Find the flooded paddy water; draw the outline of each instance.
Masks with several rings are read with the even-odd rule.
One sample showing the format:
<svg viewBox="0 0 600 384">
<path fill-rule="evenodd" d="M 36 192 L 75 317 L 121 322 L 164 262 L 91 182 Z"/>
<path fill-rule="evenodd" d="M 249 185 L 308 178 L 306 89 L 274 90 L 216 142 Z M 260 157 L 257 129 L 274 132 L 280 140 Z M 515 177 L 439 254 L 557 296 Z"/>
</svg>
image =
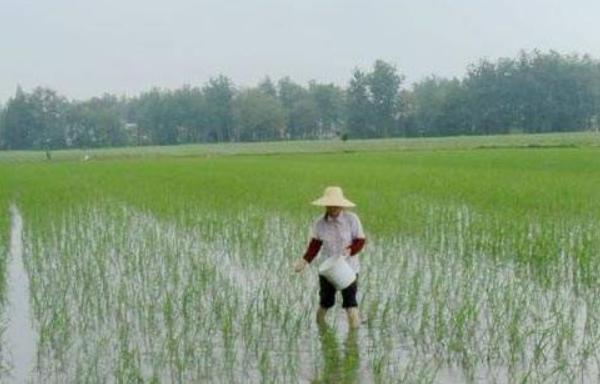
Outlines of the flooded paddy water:
<svg viewBox="0 0 600 384">
<path fill-rule="evenodd" d="M 473 253 L 489 233 L 470 233 L 470 212 L 464 207 L 431 212 L 429 238 L 372 237 L 363 256 L 359 300 L 364 322 L 356 332 L 348 330 L 343 311 L 339 307 L 328 315 L 329 327 L 319 328 L 314 321 L 317 299 L 316 271 L 312 269 L 299 276 L 292 273 L 291 263 L 303 250 L 297 234 L 306 233 L 309 223 L 250 209 L 231 217 L 213 212 L 196 212 L 198 226 L 170 220 L 121 204 L 101 204 L 73 210 L 43 229 L 22 223 L 18 208 L 14 206 L 10 249 L 8 326 L 4 334 L 13 362 L 3 378 L 19 378 L 18 382 L 397 382 L 438 383 L 597 382 L 600 339 L 598 327 L 600 287 L 578 284 L 574 257 L 587 234 L 572 229 L 570 240 L 556 246 L 557 258 L 542 279 L 526 266 L 502 258 Z"/>
<path fill-rule="evenodd" d="M 12 205 L 10 209 L 11 221 L 11 228 L 7 275 L 8 286 L 7 295 L 7 315 L 4 320 L 4 329 L 3 352 L 5 352 L 3 366 L 8 368 L 7 377 L 14 382 L 26 382 L 34 368 L 34 362 L 37 338 L 34 327 L 33 318 L 30 313 L 29 278 L 23 264 L 23 220 L 16 206 Z"/>
</svg>

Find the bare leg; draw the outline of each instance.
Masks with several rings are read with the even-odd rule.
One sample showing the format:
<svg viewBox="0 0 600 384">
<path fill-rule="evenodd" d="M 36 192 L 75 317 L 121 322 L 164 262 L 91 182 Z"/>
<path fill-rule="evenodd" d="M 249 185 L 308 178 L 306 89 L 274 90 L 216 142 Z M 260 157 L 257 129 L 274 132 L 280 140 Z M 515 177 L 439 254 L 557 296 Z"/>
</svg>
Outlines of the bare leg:
<svg viewBox="0 0 600 384">
<path fill-rule="evenodd" d="M 322 307 L 319 307 L 316 314 L 316 320 L 318 324 L 325 324 L 325 318 L 327 313 L 327 309 Z"/>
<path fill-rule="evenodd" d="M 360 323 L 361 323 L 360 318 L 359 312 L 357 307 L 351 307 L 346 309 L 348 319 L 349 327 L 354 329 L 359 327 Z"/>
</svg>

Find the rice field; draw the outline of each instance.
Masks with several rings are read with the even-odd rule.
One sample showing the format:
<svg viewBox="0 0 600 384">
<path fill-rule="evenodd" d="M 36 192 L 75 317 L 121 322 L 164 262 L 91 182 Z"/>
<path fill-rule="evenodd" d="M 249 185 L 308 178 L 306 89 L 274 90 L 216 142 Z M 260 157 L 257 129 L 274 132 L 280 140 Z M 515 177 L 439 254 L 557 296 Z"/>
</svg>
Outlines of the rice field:
<svg viewBox="0 0 600 384">
<path fill-rule="evenodd" d="M 9 202 L 8 174 L 0 172 L 0 261 L 0 377 L 5 376 L 9 369 L 6 357 L 7 353 L 5 345 L 6 311 L 7 304 L 6 295 L 6 289 L 7 285 L 6 278 L 6 271 L 8 262 L 9 244 L 10 234 L 9 229 L 10 225 Z"/>
<path fill-rule="evenodd" d="M 482 136 L 461 136 L 426 138 L 363 139 L 343 141 L 335 140 L 311 141 L 290 141 L 246 143 L 189 144 L 174 146 L 145 146 L 139 147 L 62 150 L 52 151 L 52 160 L 57 161 L 81 161 L 85 159 L 113 159 L 181 157 L 206 157 L 228 155 L 265 155 L 309 153 L 337 153 L 394 151 L 451 150 L 507 148 L 561 148 L 600 147 L 600 134 L 596 132 L 572 132 L 568 133 L 494 135 Z M 46 153 L 42 151 L 18 151 L 4 152 L 0 151 L 0 162 L 31 161 L 46 161 Z"/>
<path fill-rule="evenodd" d="M 2 349 L 1 382 L 63 383 L 311 382 L 370 383 L 515 383 L 597 382 L 600 378 L 600 223 L 600 153 L 596 136 L 572 136 L 487 138 L 486 150 L 466 137 L 463 145 L 442 140 L 371 142 L 366 149 L 348 150 L 301 142 L 296 153 L 288 142 L 278 154 L 275 144 L 160 149 L 155 157 L 136 149 L 111 156 L 109 151 L 93 153 L 90 160 L 81 162 L 80 153 L 62 152 L 47 163 L 39 153 L 5 153 L 0 156 L 0 268 L 3 291 L 1 315 L 10 321 L 11 313 L 5 299 L 18 282 L 6 277 L 17 213 L 22 219 L 22 263 L 26 274 L 30 323 L 24 329 L 35 342 L 27 370 L 17 374 L 9 351 Z M 328 185 L 341 185 L 349 198 L 355 202 L 369 241 L 360 258 L 359 303 L 364 322 L 357 331 L 349 330 L 340 304 L 329 314 L 327 327 L 318 327 L 313 318 L 318 304 L 316 268 L 296 275 L 291 264 L 304 253 L 310 225 L 321 211 L 309 204 Z"/>
</svg>

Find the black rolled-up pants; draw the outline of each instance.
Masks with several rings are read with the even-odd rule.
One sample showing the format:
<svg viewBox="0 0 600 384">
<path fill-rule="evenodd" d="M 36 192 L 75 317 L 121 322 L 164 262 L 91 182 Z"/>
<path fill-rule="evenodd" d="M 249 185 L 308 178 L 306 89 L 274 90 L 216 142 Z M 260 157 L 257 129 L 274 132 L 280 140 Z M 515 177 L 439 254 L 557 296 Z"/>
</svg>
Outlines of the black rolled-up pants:
<svg viewBox="0 0 600 384">
<path fill-rule="evenodd" d="M 319 276 L 319 282 L 320 290 L 319 288 L 320 306 L 326 309 L 333 307 L 335 303 L 335 295 L 337 290 L 334 285 L 330 283 L 327 279 L 320 275 Z M 342 305 L 343 308 L 350 308 L 358 306 L 356 297 L 358 285 L 357 286 L 358 274 L 355 281 L 349 286 L 341 291 L 343 300 Z"/>
</svg>

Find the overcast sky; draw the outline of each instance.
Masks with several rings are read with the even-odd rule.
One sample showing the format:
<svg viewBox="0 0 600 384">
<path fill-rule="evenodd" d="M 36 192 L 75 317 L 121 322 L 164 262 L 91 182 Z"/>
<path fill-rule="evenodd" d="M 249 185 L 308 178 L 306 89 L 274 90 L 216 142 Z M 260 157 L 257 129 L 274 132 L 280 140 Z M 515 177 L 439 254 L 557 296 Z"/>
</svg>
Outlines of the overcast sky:
<svg viewBox="0 0 600 384">
<path fill-rule="evenodd" d="M 231 78 L 237 86 L 253 86 L 268 74 L 275 80 L 286 75 L 303 84 L 312 79 L 346 86 L 354 67 L 368 69 L 378 57 L 394 64 L 406 76 L 407 84 L 431 74 L 447 77 L 463 75 L 468 64 L 483 58 L 513 57 L 522 49 L 553 49 L 563 53 L 589 53 L 600 59 L 600 1 L 516 0 L 496 1 L 474 0 L 416 0 L 412 1 L 356 0 L 160 0 L 0 0 L 0 103 L 14 94 L 17 84 L 28 90 L 39 85 L 50 87 L 71 98 L 81 99 L 105 93 L 135 95 L 154 86 L 176 88 L 184 84 L 201 85 L 212 76 L 223 74 Z"/>
</svg>

